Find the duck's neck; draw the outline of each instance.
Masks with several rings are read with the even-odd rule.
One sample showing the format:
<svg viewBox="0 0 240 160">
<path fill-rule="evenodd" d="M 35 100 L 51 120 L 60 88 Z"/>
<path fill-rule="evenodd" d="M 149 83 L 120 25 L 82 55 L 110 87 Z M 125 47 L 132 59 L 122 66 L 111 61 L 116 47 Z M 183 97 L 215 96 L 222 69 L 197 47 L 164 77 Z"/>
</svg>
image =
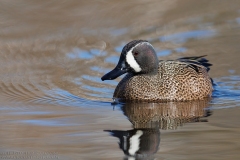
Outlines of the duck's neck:
<svg viewBox="0 0 240 160">
<path fill-rule="evenodd" d="M 148 68 L 148 70 L 144 70 L 138 74 L 151 75 L 157 75 L 158 73 L 158 65 L 154 66 L 156 67 Z"/>
</svg>

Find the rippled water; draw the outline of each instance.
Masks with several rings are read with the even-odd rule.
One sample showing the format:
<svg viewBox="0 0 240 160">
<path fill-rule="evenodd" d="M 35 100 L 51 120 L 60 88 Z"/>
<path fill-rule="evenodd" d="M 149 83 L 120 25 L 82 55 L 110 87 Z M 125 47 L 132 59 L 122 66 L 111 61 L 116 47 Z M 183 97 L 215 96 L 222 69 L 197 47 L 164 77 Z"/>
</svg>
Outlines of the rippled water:
<svg viewBox="0 0 240 160">
<path fill-rule="evenodd" d="M 0 124 L 0 159 L 129 159 L 239 159 L 240 109 L 240 67 L 239 63 L 240 39 L 240 3 L 236 1 L 184 1 L 180 0 L 164 1 L 93 1 L 89 2 L 72 0 L 54 0 L 47 2 L 37 2 L 25 0 L 0 0 Z M 133 103 L 112 105 L 112 94 L 120 79 L 112 81 L 102 82 L 100 77 L 115 66 L 122 48 L 125 44 L 134 39 L 147 39 L 153 44 L 160 59 L 173 59 L 186 56 L 208 55 L 207 57 L 213 65 L 209 73 L 215 82 L 213 98 L 209 100 L 188 102 L 157 103 Z M 138 151 L 136 156 L 132 156 L 136 151 L 131 141 L 137 143 Z M 130 138 L 135 135 L 135 141 Z M 142 137 L 139 142 L 137 137 Z"/>
</svg>

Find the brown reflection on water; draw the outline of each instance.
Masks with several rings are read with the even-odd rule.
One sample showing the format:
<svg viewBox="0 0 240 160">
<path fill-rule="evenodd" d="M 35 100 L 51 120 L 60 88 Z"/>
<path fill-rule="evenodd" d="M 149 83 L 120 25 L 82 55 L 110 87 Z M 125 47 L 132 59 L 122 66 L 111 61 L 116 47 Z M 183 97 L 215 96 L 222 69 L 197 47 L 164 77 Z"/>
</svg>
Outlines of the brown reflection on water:
<svg viewBox="0 0 240 160">
<path fill-rule="evenodd" d="M 104 130 L 108 132 L 113 136 L 119 138 L 119 147 L 129 159 L 150 159 L 154 158 L 154 154 L 158 151 L 160 143 L 160 130 L 177 129 L 178 126 L 181 126 L 185 123 L 202 122 L 206 122 L 208 121 L 201 118 L 210 116 L 213 113 L 207 109 L 209 101 L 208 99 L 200 101 L 184 102 L 153 103 L 127 103 L 122 105 L 121 109 L 125 115 L 133 125 L 133 130 Z"/>
<path fill-rule="evenodd" d="M 201 122 L 200 118 L 205 117 L 211 115 L 211 111 L 207 109 L 209 101 L 210 100 L 204 100 L 202 101 L 180 102 L 158 103 L 128 103 L 122 107 L 122 109 L 124 113 L 128 118 L 131 123 L 132 123 L 134 128 L 148 128 L 157 127 L 160 129 L 168 130 L 169 129 L 177 129 L 178 126 L 181 126 L 185 123 L 196 122 Z"/>
</svg>

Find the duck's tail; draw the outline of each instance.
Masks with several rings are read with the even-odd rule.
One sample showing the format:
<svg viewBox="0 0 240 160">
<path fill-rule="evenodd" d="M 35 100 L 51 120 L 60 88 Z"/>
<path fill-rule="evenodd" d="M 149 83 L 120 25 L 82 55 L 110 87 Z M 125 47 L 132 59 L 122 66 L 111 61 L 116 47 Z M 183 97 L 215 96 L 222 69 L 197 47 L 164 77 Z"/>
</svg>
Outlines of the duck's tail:
<svg viewBox="0 0 240 160">
<path fill-rule="evenodd" d="M 190 66 L 194 68 L 197 72 L 198 68 L 191 64 L 195 64 L 204 66 L 206 68 L 207 72 L 210 70 L 210 66 L 212 66 L 212 64 L 208 62 L 210 61 L 208 60 L 205 58 L 203 58 L 207 55 L 202 55 L 204 56 L 200 56 L 186 57 L 180 58 L 177 60 L 184 62 L 190 63 Z M 212 78 L 210 78 L 211 81 L 214 86 L 215 84 Z"/>
<path fill-rule="evenodd" d="M 200 56 L 186 57 L 180 58 L 177 60 L 184 62 L 186 62 L 194 64 L 201 65 L 205 67 L 206 67 L 207 71 L 211 70 L 210 69 L 210 66 L 212 66 L 212 64 L 208 62 L 210 61 L 208 60 L 205 58 L 203 58 L 207 55 L 202 55 L 204 56 Z"/>
</svg>

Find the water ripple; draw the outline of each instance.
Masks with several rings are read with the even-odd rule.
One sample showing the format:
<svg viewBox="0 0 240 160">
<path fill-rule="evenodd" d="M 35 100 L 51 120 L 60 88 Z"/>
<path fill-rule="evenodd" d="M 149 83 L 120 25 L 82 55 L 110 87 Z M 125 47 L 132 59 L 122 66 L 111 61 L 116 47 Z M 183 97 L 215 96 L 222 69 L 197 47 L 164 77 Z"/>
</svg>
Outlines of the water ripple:
<svg viewBox="0 0 240 160">
<path fill-rule="evenodd" d="M 216 35 L 216 31 L 210 30 L 192 30 L 192 31 L 177 33 L 169 35 L 166 35 L 159 38 L 159 39 L 161 42 L 165 42 L 170 41 L 174 43 L 184 43 L 188 40 L 192 38 L 199 39 L 203 38 L 207 38 L 212 37 Z"/>
<path fill-rule="evenodd" d="M 235 107 L 239 107 L 240 99 L 240 76 L 234 75 L 236 76 L 223 77 L 216 79 L 214 79 L 214 83 L 216 84 L 214 87 L 213 97 L 212 104 L 214 109 L 226 108 Z"/>
</svg>

